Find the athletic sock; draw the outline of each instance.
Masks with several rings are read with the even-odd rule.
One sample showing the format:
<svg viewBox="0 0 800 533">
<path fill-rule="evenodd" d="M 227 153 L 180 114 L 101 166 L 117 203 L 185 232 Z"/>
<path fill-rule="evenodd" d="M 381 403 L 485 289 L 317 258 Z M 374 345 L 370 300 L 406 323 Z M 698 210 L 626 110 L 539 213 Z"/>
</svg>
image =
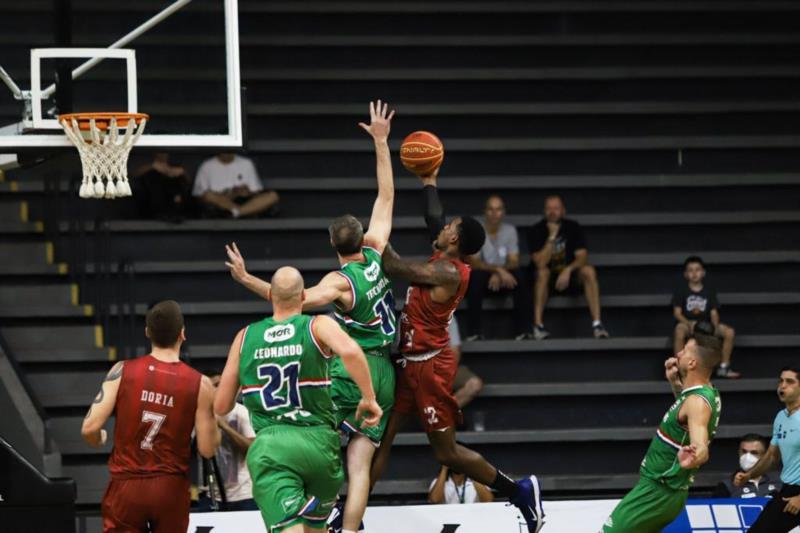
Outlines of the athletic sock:
<svg viewBox="0 0 800 533">
<path fill-rule="evenodd" d="M 498 469 L 495 480 L 489 486 L 496 491 L 502 496 L 508 497 L 510 501 L 515 499 L 519 492 L 519 488 L 516 482 Z"/>
<path fill-rule="evenodd" d="M 597 327 L 602 325 L 602 322 L 599 320 L 594 320 L 592 323 L 592 327 Z"/>
</svg>

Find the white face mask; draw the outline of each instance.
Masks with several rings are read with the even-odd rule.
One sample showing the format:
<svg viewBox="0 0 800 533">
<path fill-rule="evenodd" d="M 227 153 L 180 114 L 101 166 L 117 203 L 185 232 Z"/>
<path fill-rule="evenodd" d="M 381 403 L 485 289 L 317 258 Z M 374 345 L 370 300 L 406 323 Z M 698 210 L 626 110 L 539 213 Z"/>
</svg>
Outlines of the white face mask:
<svg viewBox="0 0 800 533">
<path fill-rule="evenodd" d="M 755 465 L 758 461 L 759 457 L 749 452 L 740 456 L 740 461 L 739 459 L 741 469 L 745 472 L 749 472 Z"/>
</svg>

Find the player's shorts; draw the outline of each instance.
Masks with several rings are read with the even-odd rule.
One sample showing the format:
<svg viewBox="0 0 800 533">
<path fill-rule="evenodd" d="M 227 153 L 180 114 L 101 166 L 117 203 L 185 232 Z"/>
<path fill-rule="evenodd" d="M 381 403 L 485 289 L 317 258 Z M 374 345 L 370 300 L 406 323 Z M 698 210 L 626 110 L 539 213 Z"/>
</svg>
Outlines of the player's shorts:
<svg viewBox="0 0 800 533">
<path fill-rule="evenodd" d="M 395 369 L 387 351 L 385 355 L 376 355 L 367 354 L 366 358 L 369 367 L 377 402 L 383 411 L 383 416 L 378 426 L 361 428 L 360 421 L 356 420 L 356 410 L 361 397 L 361 392 L 349 376 L 340 358 L 336 358 L 332 361 L 330 374 L 332 379 L 331 393 L 333 401 L 336 406 L 337 427 L 348 433 L 360 433 L 369 438 L 374 444 L 379 445 L 383 436 L 394 403 L 395 389 Z"/>
<path fill-rule="evenodd" d="M 344 478 L 340 453 L 340 440 L 337 432 L 326 426 L 301 426 L 277 425 L 264 428 L 259 432 L 247 453 L 247 463 L 253 486 L 253 495 L 269 533 L 279 532 L 299 523 L 318 528 L 324 526 L 326 519 L 334 505 Z"/>
<path fill-rule="evenodd" d="M 405 367 L 398 372 L 394 411 L 407 416 L 417 415 L 426 433 L 456 426 L 462 421 L 462 415 L 453 393 L 453 387 L 458 366 L 455 354 L 451 348 L 447 347 L 430 359 L 418 362 L 406 359 Z"/>
<path fill-rule="evenodd" d="M 179 531 L 187 531 L 189 523 L 190 497 L 190 482 L 188 478 L 180 475 L 163 475 L 155 477 L 122 479 L 112 479 L 109 483 L 101 504 L 104 532 L 143 532 L 148 531 L 169 533 Z"/>
<path fill-rule="evenodd" d="M 646 478 L 641 478 L 636 486 L 621 500 L 603 526 L 601 533 L 659 533 L 677 518 L 684 507 L 689 491 L 674 490 Z"/>
</svg>

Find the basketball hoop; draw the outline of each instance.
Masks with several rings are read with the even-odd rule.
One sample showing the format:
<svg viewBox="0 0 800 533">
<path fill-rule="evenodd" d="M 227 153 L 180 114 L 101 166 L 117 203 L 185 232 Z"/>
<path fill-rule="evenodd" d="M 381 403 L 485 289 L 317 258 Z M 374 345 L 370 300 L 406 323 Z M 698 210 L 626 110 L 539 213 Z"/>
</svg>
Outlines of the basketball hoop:
<svg viewBox="0 0 800 533">
<path fill-rule="evenodd" d="M 127 162 L 130 151 L 144 131 L 149 115 L 141 113 L 108 112 L 104 113 L 76 113 L 59 115 L 58 119 L 68 138 L 77 148 L 81 157 L 83 178 L 79 194 L 81 198 L 118 198 L 132 195 L 127 175 Z M 124 128 L 124 133 L 120 136 L 120 128 Z"/>
</svg>

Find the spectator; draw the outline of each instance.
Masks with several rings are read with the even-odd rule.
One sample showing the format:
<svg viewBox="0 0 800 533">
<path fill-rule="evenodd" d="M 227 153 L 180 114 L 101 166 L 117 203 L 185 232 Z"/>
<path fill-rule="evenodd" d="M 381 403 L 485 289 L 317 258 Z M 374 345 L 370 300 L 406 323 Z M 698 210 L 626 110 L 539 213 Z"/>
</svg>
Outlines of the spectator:
<svg viewBox="0 0 800 533">
<path fill-rule="evenodd" d="M 135 196 L 141 217 L 166 220 L 172 222 L 180 222 L 188 213 L 190 201 L 190 181 L 183 166 L 172 165 L 169 160 L 169 154 L 162 152 L 154 153 L 153 161 L 141 167 L 135 173 L 139 189 Z"/>
<path fill-rule="evenodd" d="M 515 335 L 518 340 L 530 338 L 531 314 L 530 292 L 526 277 L 522 273 L 519 263 L 519 254 L 518 233 L 514 226 L 503 221 L 506 213 L 503 199 L 497 195 L 492 195 L 487 200 L 485 205 L 483 225 L 486 231 L 486 240 L 479 254 L 475 255 L 470 262 L 472 268 L 467 295 L 468 309 L 467 313 L 468 341 L 483 339 L 481 324 L 482 303 L 488 289 L 493 292 L 512 291 L 514 300 L 514 309 Z"/>
<path fill-rule="evenodd" d="M 248 158 L 231 153 L 222 153 L 203 162 L 198 170 L 192 194 L 199 199 L 207 216 L 229 216 L 234 218 L 254 216 L 273 213 L 279 199 L 276 191 L 265 191 L 252 161 Z"/>
<path fill-rule="evenodd" d="M 701 258 L 697 256 L 691 256 L 684 261 L 684 276 L 689 285 L 682 285 L 674 292 L 672 300 L 673 314 L 676 321 L 674 332 L 674 353 L 678 353 L 684 346 L 698 322 L 703 321 L 710 322 L 713 326 L 713 334 L 723 340 L 722 361 L 717 371 L 717 376 L 725 378 L 738 378 L 742 375 L 731 368 L 731 360 L 735 334 L 734 328 L 720 322 L 719 305 L 716 291 L 712 288 L 706 287 L 703 282 L 706 274 L 705 266 Z"/>
<path fill-rule="evenodd" d="M 461 348 L 461 339 L 458 324 L 454 316 L 449 325 L 450 345 L 455 353 L 458 366 L 453 388 L 456 400 L 461 410 L 479 395 L 483 387 L 483 380 L 473 372 L 466 366 L 460 364 L 462 355 Z"/>
<path fill-rule="evenodd" d="M 741 487 L 735 486 L 733 482 L 736 473 L 743 472 L 749 472 L 758 461 L 767 452 L 766 440 L 762 437 L 753 433 L 745 435 L 740 441 L 739 448 L 739 468 L 729 477 L 719 483 L 712 495 L 717 498 L 739 498 L 772 497 L 781 491 L 782 485 L 779 479 L 773 480 L 767 473 L 752 479 L 748 479 L 746 484 Z"/>
<path fill-rule="evenodd" d="M 492 502 L 494 499 L 492 492 L 485 486 L 469 478 L 464 474 L 450 470 L 445 466 L 441 466 L 438 477 L 432 481 L 429 489 L 428 502 L 434 504 L 461 504 Z"/>
<path fill-rule="evenodd" d="M 566 210 L 560 195 L 553 195 L 546 198 L 543 219 L 532 227 L 528 236 L 528 245 L 536 278 L 534 290 L 534 339 L 541 340 L 546 338 L 551 334 L 544 328 L 543 313 L 551 288 L 561 293 L 573 285 L 582 285 L 591 315 L 594 338 L 608 338 L 609 334 L 602 323 L 601 318 L 599 287 L 596 271 L 588 262 L 588 254 L 586 242 L 582 229 L 576 221 L 565 218 Z"/>
<path fill-rule="evenodd" d="M 236 403 L 232 411 L 224 417 L 217 417 L 217 422 L 222 434 L 221 444 L 216 455 L 216 459 L 227 502 L 226 511 L 236 511 L 259 510 L 252 495 L 252 483 L 246 462 L 247 451 L 254 440 L 256 435 L 253 429 L 247 409 L 241 403 Z M 217 373 L 209 377 L 215 388 L 219 385 L 221 375 Z M 200 501 L 200 507 L 204 509 L 210 508 L 210 503 L 207 496 Z"/>
</svg>

